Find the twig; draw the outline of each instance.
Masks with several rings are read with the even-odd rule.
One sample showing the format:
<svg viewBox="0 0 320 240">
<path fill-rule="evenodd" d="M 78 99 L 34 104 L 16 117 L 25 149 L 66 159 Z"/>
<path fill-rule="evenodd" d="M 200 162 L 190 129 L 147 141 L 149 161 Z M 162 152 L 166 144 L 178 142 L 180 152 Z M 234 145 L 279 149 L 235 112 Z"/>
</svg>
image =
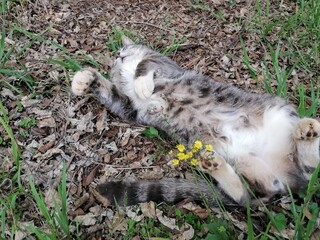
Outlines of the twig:
<svg viewBox="0 0 320 240">
<path fill-rule="evenodd" d="M 157 167 L 158 166 L 149 166 L 133 167 L 123 167 L 115 165 L 106 164 L 98 163 L 99 164 L 106 166 L 112 167 L 119 170 L 127 170 L 142 169 L 149 169 Z"/>
<path fill-rule="evenodd" d="M 170 32 L 170 30 L 164 28 L 147 22 L 140 22 L 134 21 L 130 21 L 130 25 L 131 24 L 139 24 L 146 25 L 156 28 L 160 29 L 164 31 Z M 125 23 L 129 23 L 128 21 L 120 21 L 118 22 Z"/>
</svg>

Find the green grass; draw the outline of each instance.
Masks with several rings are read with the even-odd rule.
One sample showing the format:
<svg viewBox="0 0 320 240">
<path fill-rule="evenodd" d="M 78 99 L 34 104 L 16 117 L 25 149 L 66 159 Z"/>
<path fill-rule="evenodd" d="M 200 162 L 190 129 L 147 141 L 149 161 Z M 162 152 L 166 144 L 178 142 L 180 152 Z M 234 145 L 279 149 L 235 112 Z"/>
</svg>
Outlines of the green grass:
<svg viewBox="0 0 320 240">
<path fill-rule="evenodd" d="M 247 49 L 244 40 L 240 38 L 241 45 L 243 50 L 243 63 L 247 68 L 251 77 L 256 80 L 261 78 L 265 89 L 269 93 L 293 100 L 298 105 L 298 109 L 301 116 L 308 116 L 315 117 L 318 113 L 320 104 L 319 95 L 319 90 L 320 78 L 318 74 L 307 82 L 299 83 L 295 86 L 292 80 L 292 74 L 296 71 L 306 74 L 319 72 L 320 68 L 319 43 L 320 45 L 320 26 L 319 1 L 315 0 L 307 1 L 299 1 L 296 12 L 290 16 L 286 16 L 281 14 L 275 10 L 276 6 L 268 1 L 261 1 L 257 0 L 255 4 L 255 10 L 252 14 L 248 24 L 243 35 L 254 33 L 260 38 L 260 44 L 264 50 L 264 66 L 259 70 L 252 68 L 252 63 L 253 59 L 250 59 L 250 54 Z M 279 40 L 275 41 L 275 34 Z M 309 90 L 304 86 L 309 86 Z"/>
<path fill-rule="evenodd" d="M 189 7 L 196 10 L 199 10 L 207 12 L 211 13 L 210 12 L 212 11 L 210 7 L 209 8 L 208 4 L 202 1 L 198 0 L 194 0 L 190 1 L 187 5 Z"/>
<path fill-rule="evenodd" d="M 33 225 L 29 225 L 28 228 L 40 239 L 48 239 L 52 240 L 67 239 L 74 239 L 71 235 L 70 228 L 71 224 L 68 218 L 67 211 L 67 195 L 66 176 L 67 178 L 66 169 L 66 165 L 64 162 L 62 172 L 62 178 L 61 182 L 58 186 L 58 193 L 59 199 L 53 199 L 54 203 L 54 207 L 52 210 L 48 208 L 41 193 L 36 188 L 33 180 L 29 177 L 29 183 L 31 190 L 32 196 L 35 201 L 37 207 L 39 211 L 44 218 L 46 223 L 45 225 L 48 230 L 43 230 Z M 61 204 L 57 203 L 60 199 Z"/>
</svg>

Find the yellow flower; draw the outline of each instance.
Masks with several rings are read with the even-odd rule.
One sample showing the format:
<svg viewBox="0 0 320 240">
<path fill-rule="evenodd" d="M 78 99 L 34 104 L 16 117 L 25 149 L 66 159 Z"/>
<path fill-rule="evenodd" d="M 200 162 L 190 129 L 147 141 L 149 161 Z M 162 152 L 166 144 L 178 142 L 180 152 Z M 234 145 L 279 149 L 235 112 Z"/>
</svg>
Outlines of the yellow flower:
<svg viewBox="0 0 320 240">
<path fill-rule="evenodd" d="M 197 153 L 200 149 L 193 147 L 192 150 L 193 153 Z"/>
<path fill-rule="evenodd" d="M 190 164 L 193 166 L 197 166 L 198 164 L 198 160 L 194 158 L 190 161 Z"/>
<path fill-rule="evenodd" d="M 174 159 L 172 162 L 172 165 L 175 167 L 179 165 L 180 161 L 178 159 Z"/>
<path fill-rule="evenodd" d="M 196 141 L 195 142 L 193 147 L 199 149 L 201 149 L 203 146 L 202 142 L 198 140 Z"/>
<path fill-rule="evenodd" d="M 179 152 L 184 152 L 185 150 L 185 146 L 182 144 L 180 144 L 175 147 L 177 148 Z"/>
<path fill-rule="evenodd" d="M 171 155 L 173 154 L 173 151 L 171 149 L 168 154 Z"/>
<path fill-rule="evenodd" d="M 180 160 L 186 160 L 187 159 L 187 155 L 185 153 L 181 153 L 181 152 L 177 154 L 177 158 Z"/>
<path fill-rule="evenodd" d="M 213 150 L 213 146 L 210 144 L 209 144 L 205 146 L 206 150 L 210 152 L 214 151 Z"/>
<path fill-rule="evenodd" d="M 186 155 L 187 159 L 189 159 L 193 157 L 193 155 L 192 150 L 191 152 L 187 152 Z"/>
</svg>

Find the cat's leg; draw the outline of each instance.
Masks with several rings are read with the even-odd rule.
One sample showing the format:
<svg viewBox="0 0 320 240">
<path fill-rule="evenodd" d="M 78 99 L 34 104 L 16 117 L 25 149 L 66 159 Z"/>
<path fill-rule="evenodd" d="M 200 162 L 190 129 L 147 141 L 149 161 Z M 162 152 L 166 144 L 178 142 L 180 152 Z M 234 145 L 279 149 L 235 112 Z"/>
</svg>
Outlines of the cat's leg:
<svg viewBox="0 0 320 240">
<path fill-rule="evenodd" d="M 247 155 L 249 156 L 245 156 L 239 157 L 238 161 L 236 164 L 237 171 L 246 178 L 253 191 L 261 193 L 270 198 L 277 194 L 286 192 L 286 188 L 284 184 L 283 184 L 281 180 L 281 176 L 278 176 L 276 172 L 267 164 L 264 160 L 256 156 Z"/>
<path fill-rule="evenodd" d="M 309 118 L 303 118 L 298 121 L 293 134 L 296 145 L 297 153 L 298 160 L 301 167 L 306 171 L 307 175 L 306 177 L 309 178 L 314 169 L 317 167 L 320 161 L 319 145 L 320 139 L 320 124 L 317 120 Z"/>
<path fill-rule="evenodd" d="M 75 95 L 83 95 L 90 90 L 96 95 L 100 102 L 106 106 L 110 111 L 116 114 L 122 118 L 128 120 L 135 121 L 137 116 L 137 112 L 128 96 L 124 95 L 112 82 L 105 78 L 97 71 L 91 68 L 86 68 L 79 71 L 75 74 L 73 78 L 71 87 L 72 91 Z"/>
<path fill-rule="evenodd" d="M 247 191 L 240 178 L 234 170 L 226 161 L 223 157 L 215 153 L 214 157 L 201 157 L 199 164 L 201 170 L 209 174 L 216 180 L 223 191 L 236 202 L 240 205 L 245 205 L 248 199 L 248 195 Z"/>
</svg>

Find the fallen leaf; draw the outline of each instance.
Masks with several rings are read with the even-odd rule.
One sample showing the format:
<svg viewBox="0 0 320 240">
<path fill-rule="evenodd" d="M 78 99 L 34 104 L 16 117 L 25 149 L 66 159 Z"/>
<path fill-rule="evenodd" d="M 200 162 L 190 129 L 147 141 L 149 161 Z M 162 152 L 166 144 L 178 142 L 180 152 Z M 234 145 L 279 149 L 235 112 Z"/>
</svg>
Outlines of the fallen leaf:
<svg viewBox="0 0 320 240">
<path fill-rule="evenodd" d="M 46 151 L 54 146 L 55 142 L 56 141 L 49 141 L 49 142 L 39 147 L 38 146 L 38 151 L 42 152 L 40 153 L 45 153 Z"/>
<path fill-rule="evenodd" d="M 91 184 L 92 181 L 93 183 L 94 178 L 95 178 L 98 171 L 101 167 L 102 166 L 98 165 L 97 166 L 93 168 L 89 174 L 90 175 L 85 176 L 82 182 L 83 186 L 87 186 Z"/>
<path fill-rule="evenodd" d="M 103 196 L 97 191 L 95 189 L 91 189 L 92 194 L 93 194 L 97 201 L 98 201 L 103 204 L 104 207 L 110 206 L 111 205 L 110 201 Z"/>
<path fill-rule="evenodd" d="M 194 236 L 195 231 L 194 230 L 192 226 L 189 224 L 187 223 L 186 222 L 180 230 L 180 233 L 174 236 L 173 237 L 174 240 L 191 240 Z"/>
<path fill-rule="evenodd" d="M 137 210 L 136 212 L 134 208 L 136 206 L 128 206 L 130 207 L 126 207 L 126 214 L 129 218 L 134 220 L 136 222 L 140 222 L 144 217 L 144 215 L 142 214 L 138 214 Z"/>
<path fill-rule="evenodd" d="M 123 147 L 127 145 L 129 141 L 131 134 L 132 130 L 129 128 L 127 128 L 126 131 L 122 136 L 120 142 L 120 146 Z"/>
<path fill-rule="evenodd" d="M 45 191 L 45 202 L 47 207 L 52 208 L 56 205 L 54 204 L 60 204 L 61 202 L 60 197 L 58 193 L 55 189 L 51 188 L 50 188 Z"/>
<path fill-rule="evenodd" d="M 41 128 L 47 127 L 54 128 L 56 127 L 56 123 L 53 117 L 47 117 L 40 120 L 37 120 L 37 125 L 40 129 Z"/>
<path fill-rule="evenodd" d="M 73 211 L 73 210 L 68 211 L 68 215 L 72 217 L 75 217 L 80 215 L 84 215 L 85 213 L 83 209 L 79 208 Z"/>
<path fill-rule="evenodd" d="M 85 193 L 85 194 L 74 202 L 74 208 L 76 209 L 78 208 L 88 201 L 89 197 L 89 193 Z"/>
<path fill-rule="evenodd" d="M 49 149 L 46 153 L 43 154 L 39 153 L 34 156 L 34 158 L 35 158 L 41 161 L 41 160 L 50 158 L 51 157 L 57 154 L 60 154 L 64 152 L 61 149 L 57 148 L 51 148 L 53 149 Z"/>
<path fill-rule="evenodd" d="M 16 100 L 17 98 L 17 96 L 13 94 L 14 93 L 10 90 L 6 88 L 3 88 L 1 92 L 0 91 L 0 96 L 4 97 L 8 97 L 13 100 Z"/>
<path fill-rule="evenodd" d="M 105 122 L 107 114 L 106 110 L 107 109 L 103 108 L 102 113 L 101 111 L 97 117 L 96 128 L 98 133 L 100 134 L 105 128 Z"/>
<path fill-rule="evenodd" d="M 146 203 L 141 203 L 140 206 L 142 213 L 145 217 L 153 218 L 153 220 L 156 216 L 156 214 L 155 203 L 151 201 Z"/>
<path fill-rule="evenodd" d="M 90 226 L 95 225 L 97 221 L 96 217 L 93 213 L 89 212 L 89 213 L 84 215 L 80 215 L 76 216 L 75 221 L 79 222 L 81 224 L 79 225 Z"/>
<path fill-rule="evenodd" d="M 176 224 L 176 219 L 172 218 L 168 218 L 167 216 L 163 215 L 163 211 L 162 211 L 158 209 L 156 209 L 156 215 L 161 224 L 162 224 L 170 229 L 170 230 L 177 231 L 179 230 L 178 226 Z"/>
</svg>

